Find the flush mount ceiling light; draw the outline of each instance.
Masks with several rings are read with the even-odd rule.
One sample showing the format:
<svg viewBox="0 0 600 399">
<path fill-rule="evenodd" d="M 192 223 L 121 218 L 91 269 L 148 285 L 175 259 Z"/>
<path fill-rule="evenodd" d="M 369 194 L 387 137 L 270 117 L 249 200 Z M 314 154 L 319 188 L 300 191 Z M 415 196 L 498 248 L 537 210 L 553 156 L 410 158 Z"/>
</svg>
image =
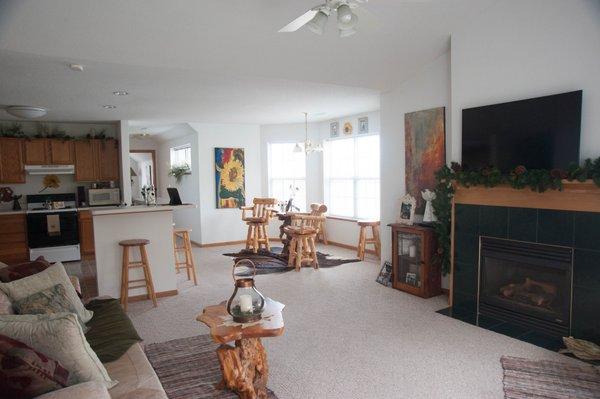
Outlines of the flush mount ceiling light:
<svg viewBox="0 0 600 399">
<path fill-rule="evenodd" d="M 105 109 L 114 109 L 118 108 L 114 105 L 113 105 L 107 104 L 109 105 L 103 105 L 102 107 Z"/>
<path fill-rule="evenodd" d="M 340 37 L 347 37 L 352 35 L 358 31 L 355 28 L 358 22 L 358 16 L 352 12 L 352 9 L 358 7 L 369 0 L 326 0 L 325 3 L 314 7 L 278 31 L 281 32 L 294 32 L 306 25 L 312 32 L 322 35 L 329 16 L 333 12 L 337 12 L 337 25 Z"/>
<path fill-rule="evenodd" d="M 18 106 L 9 106 L 5 108 L 6 112 L 13 116 L 25 119 L 32 119 L 41 117 L 47 115 L 47 110 L 41 107 L 25 106 Z"/>
<path fill-rule="evenodd" d="M 127 91 L 123 90 L 115 90 L 117 91 L 113 91 L 113 95 L 118 96 L 125 96 L 129 94 Z"/>
</svg>

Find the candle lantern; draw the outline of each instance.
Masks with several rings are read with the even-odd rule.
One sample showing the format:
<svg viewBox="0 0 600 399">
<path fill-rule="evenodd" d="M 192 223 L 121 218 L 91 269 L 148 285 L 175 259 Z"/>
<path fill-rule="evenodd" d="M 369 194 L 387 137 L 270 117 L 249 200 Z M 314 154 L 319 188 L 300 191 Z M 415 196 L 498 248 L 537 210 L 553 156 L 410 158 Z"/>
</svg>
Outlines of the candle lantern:
<svg viewBox="0 0 600 399">
<path fill-rule="evenodd" d="M 254 279 L 256 272 L 256 268 L 253 262 L 247 259 L 243 259 L 234 264 L 232 273 L 235 286 L 234 292 L 227 303 L 227 310 L 235 322 L 246 323 L 257 321 L 261 319 L 261 315 L 265 305 L 265 297 L 255 288 Z M 250 264 L 253 272 L 251 277 L 236 278 L 235 272 L 237 267 L 246 264 Z"/>
</svg>

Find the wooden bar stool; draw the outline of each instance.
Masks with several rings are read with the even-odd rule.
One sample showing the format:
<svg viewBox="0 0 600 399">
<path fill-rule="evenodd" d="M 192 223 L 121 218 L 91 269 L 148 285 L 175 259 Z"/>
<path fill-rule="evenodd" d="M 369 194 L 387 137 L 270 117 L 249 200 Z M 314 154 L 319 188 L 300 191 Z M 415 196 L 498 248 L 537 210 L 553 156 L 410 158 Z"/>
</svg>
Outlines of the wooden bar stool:
<svg viewBox="0 0 600 399">
<path fill-rule="evenodd" d="M 273 208 L 277 201 L 275 198 L 253 198 L 253 206 L 244 206 L 240 208 L 242 211 L 242 220 L 247 224 L 248 228 L 246 244 L 246 250 L 252 250 L 255 254 L 264 247 L 264 249 L 270 252 L 270 244 L 268 234 L 268 228 L 269 222 L 274 212 Z M 251 211 L 252 215 L 247 217 L 246 213 L 247 211 Z"/>
<path fill-rule="evenodd" d="M 357 253 L 357 257 L 363 261 L 365 257 L 366 245 L 369 244 L 373 244 L 375 251 L 376 255 L 380 260 L 381 254 L 380 233 L 379 231 L 380 221 L 364 220 L 360 220 L 356 222 L 360 227 L 359 240 Z M 367 237 L 367 230 L 370 226 L 372 235 L 371 237 Z"/>
<path fill-rule="evenodd" d="M 176 273 L 179 273 L 181 269 L 186 269 L 188 281 L 193 279 L 194 285 L 197 285 L 197 281 L 194 258 L 193 256 L 191 242 L 189 233 L 191 230 L 180 228 L 173 228 L 173 240 L 175 264 Z M 181 240 L 182 244 L 180 246 L 177 240 Z M 184 260 L 180 261 L 182 253 Z"/>
<path fill-rule="evenodd" d="M 317 238 L 318 231 L 318 227 L 316 227 L 323 217 L 320 217 L 302 214 L 292 215 L 292 224 L 284 229 L 285 233 L 291 237 L 289 245 L 288 264 L 289 267 L 295 266 L 295 271 L 300 271 L 303 264 L 311 264 L 315 270 L 319 268 L 317 255 L 317 251 L 315 243 Z"/>
<path fill-rule="evenodd" d="M 147 292 L 148 298 L 152 300 L 154 307 L 157 307 L 157 302 L 152 277 L 145 246 L 151 242 L 146 239 L 131 239 L 118 242 L 123 248 L 122 273 L 121 288 L 121 303 L 125 311 L 127 311 L 127 307 L 129 294 L 129 290 L 139 288 L 146 288 Z M 143 268 L 144 278 L 142 279 L 129 280 L 129 269 L 134 269 L 137 268 Z M 132 262 L 129 258 L 130 248 L 136 247 L 140 250 L 141 261 L 137 262 Z M 130 283 L 143 283 L 142 284 L 130 286 Z"/>
</svg>

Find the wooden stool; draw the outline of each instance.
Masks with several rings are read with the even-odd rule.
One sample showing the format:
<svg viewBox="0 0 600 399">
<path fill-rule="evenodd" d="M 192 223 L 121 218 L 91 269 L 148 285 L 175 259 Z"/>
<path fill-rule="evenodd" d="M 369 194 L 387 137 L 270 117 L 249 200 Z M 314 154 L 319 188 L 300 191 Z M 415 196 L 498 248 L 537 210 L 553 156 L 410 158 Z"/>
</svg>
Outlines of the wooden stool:
<svg viewBox="0 0 600 399">
<path fill-rule="evenodd" d="M 271 218 L 275 211 L 273 208 L 277 201 L 275 198 L 253 198 L 253 206 L 244 206 L 239 208 L 242 210 L 242 220 L 247 223 L 248 229 L 246 244 L 246 248 L 247 250 L 251 249 L 254 253 L 256 253 L 263 248 L 270 252 L 270 244 L 268 234 L 268 226 Z M 246 216 L 246 211 L 252 211 L 252 216 Z"/>
<path fill-rule="evenodd" d="M 365 257 L 366 244 L 373 244 L 375 250 L 376 256 L 380 259 L 381 255 L 381 251 L 380 236 L 379 231 L 380 221 L 375 221 L 366 220 L 362 221 L 358 221 L 357 223 L 360 227 L 359 240 L 357 253 L 357 257 L 363 261 Z M 372 236 L 367 238 L 367 228 L 371 226 Z"/>
<path fill-rule="evenodd" d="M 194 258 L 193 257 L 191 242 L 189 233 L 191 230 L 176 228 L 173 231 L 173 240 L 175 264 L 175 268 L 177 273 L 182 269 L 186 269 L 188 281 L 193 278 L 194 285 L 197 285 L 197 281 Z M 180 261 L 180 254 L 184 254 L 184 261 Z M 178 245 L 178 238 L 182 240 L 182 245 Z"/>
<path fill-rule="evenodd" d="M 157 307 L 157 302 L 150 269 L 145 246 L 151 242 L 145 239 L 132 239 L 130 240 L 119 241 L 119 245 L 123 247 L 122 275 L 121 288 L 121 303 L 125 311 L 127 311 L 127 307 L 129 294 L 129 290 L 139 288 L 146 288 L 148 297 L 153 301 L 154 307 Z M 144 279 L 129 280 L 129 269 L 133 269 L 135 268 L 142 268 L 144 273 Z M 141 260 L 140 262 L 131 262 L 129 258 L 130 248 L 132 247 L 138 247 L 140 252 Z M 130 286 L 129 283 L 139 283 L 144 281 L 144 284 Z"/>
<path fill-rule="evenodd" d="M 290 226 L 286 228 L 286 232 L 291 238 L 289 245 L 288 266 L 290 267 L 295 266 L 295 271 L 300 271 L 303 263 L 313 264 L 312 265 L 315 270 L 319 268 L 317 256 L 317 252 L 315 243 L 317 234 L 317 229 L 310 227 L 300 227 Z"/>
</svg>

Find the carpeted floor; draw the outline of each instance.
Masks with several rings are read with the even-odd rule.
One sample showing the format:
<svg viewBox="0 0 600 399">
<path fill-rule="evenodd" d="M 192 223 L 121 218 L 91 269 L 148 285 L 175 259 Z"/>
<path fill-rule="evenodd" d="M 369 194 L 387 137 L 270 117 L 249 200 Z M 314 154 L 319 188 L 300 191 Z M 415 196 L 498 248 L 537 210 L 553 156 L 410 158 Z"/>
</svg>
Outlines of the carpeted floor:
<svg viewBox="0 0 600 399">
<path fill-rule="evenodd" d="M 264 294 L 286 304 L 284 311 L 286 330 L 282 337 L 263 339 L 269 357 L 270 367 L 269 386 L 280 399 L 342 398 L 346 399 L 387 398 L 503 398 L 501 357 L 506 355 L 538 360 L 556 360 L 580 364 L 575 360 L 515 339 L 470 325 L 434 312 L 447 306 L 446 298 L 439 297 L 426 300 L 385 287 L 374 281 L 380 270 L 379 264 L 368 258 L 365 262 L 349 263 L 338 267 L 315 270 L 306 267 L 302 271 L 256 276 L 256 286 Z M 207 334 L 209 330 L 195 319 L 205 306 L 227 299 L 232 294 L 231 261 L 222 253 L 239 251 L 240 246 L 194 248 L 199 278 L 197 287 L 186 281 L 181 273 L 180 295 L 159 299 L 159 307 L 154 309 L 149 301 L 130 304 L 130 315 L 141 336 L 149 343 Z M 355 252 L 331 246 L 320 246 L 319 251 L 346 258 L 355 258 Z"/>
</svg>

